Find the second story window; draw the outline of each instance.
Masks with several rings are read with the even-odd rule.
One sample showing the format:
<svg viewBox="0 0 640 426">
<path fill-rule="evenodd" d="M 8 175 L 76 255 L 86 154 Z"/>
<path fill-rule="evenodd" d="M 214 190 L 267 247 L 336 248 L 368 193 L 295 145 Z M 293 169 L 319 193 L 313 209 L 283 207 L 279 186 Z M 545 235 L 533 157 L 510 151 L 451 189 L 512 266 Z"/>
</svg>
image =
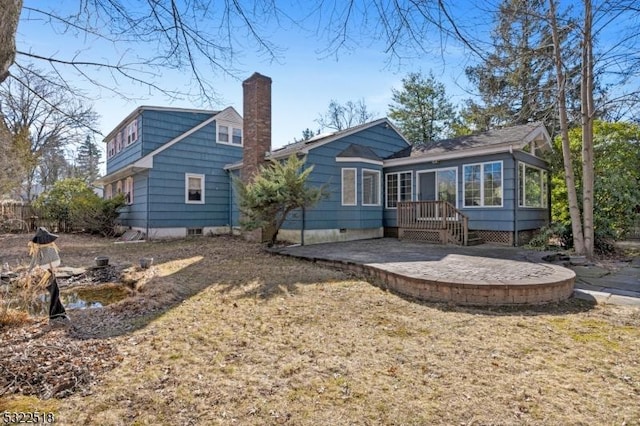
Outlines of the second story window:
<svg viewBox="0 0 640 426">
<path fill-rule="evenodd" d="M 107 143 L 107 158 L 110 158 L 114 156 L 115 154 L 115 140 L 112 140 Z"/>
<path fill-rule="evenodd" d="M 125 130 L 126 146 L 127 146 L 131 144 L 137 140 L 138 136 L 137 123 L 137 119 L 134 119 L 133 121 L 126 126 Z"/>
<path fill-rule="evenodd" d="M 237 128 L 233 128 L 233 134 L 232 143 L 236 145 L 242 145 L 242 129 Z"/>
<path fill-rule="evenodd" d="M 218 142 L 225 143 L 229 143 L 229 127 L 227 126 L 219 125 L 218 128 Z"/>
</svg>

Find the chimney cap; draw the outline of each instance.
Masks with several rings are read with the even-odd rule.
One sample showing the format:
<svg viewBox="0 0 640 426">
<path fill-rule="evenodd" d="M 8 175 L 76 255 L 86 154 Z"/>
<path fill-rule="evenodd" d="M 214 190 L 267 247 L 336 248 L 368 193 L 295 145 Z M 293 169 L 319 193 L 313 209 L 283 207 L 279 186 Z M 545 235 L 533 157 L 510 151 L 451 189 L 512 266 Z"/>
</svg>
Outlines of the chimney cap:
<svg viewBox="0 0 640 426">
<path fill-rule="evenodd" d="M 250 82 L 254 80 L 259 80 L 257 79 L 263 80 L 267 80 L 270 84 L 272 81 L 273 80 L 269 77 L 261 74 L 257 72 L 254 72 L 251 76 L 244 81 L 243 84 Z"/>
</svg>

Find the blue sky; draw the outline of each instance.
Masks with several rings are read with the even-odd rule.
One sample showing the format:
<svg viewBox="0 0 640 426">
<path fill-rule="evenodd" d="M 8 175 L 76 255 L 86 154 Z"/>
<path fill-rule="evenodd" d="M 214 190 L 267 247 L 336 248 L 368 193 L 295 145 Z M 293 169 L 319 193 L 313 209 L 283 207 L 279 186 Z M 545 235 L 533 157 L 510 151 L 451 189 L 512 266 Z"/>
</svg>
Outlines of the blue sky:
<svg viewBox="0 0 640 426">
<path fill-rule="evenodd" d="M 315 34 L 291 24 L 284 24 L 285 28 L 266 22 L 262 28 L 269 40 L 283 49 L 277 61 L 271 61 L 249 49 L 239 53 L 234 64 L 237 69 L 236 78 L 218 74 L 211 77 L 221 101 L 211 107 L 218 109 L 233 105 L 242 115 L 242 92 L 241 81 L 256 71 L 272 78 L 272 131 L 274 149 L 300 137 L 304 128 L 318 129 L 316 118 L 327 110 L 329 102 L 334 99 L 341 103 L 363 99 L 369 109 L 379 117 L 386 116 L 393 88 L 401 88 L 401 80 L 408 72 L 432 70 L 438 80 L 446 84 L 448 94 L 456 104 L 469 97 L 464 71 L 468 56 L 455 43 L 446 43 L 443 53 L 438 46 L 433 54 L 389 64 L 389 56 L 383 52 L 384 46 L 374 40 L 361 47 L 342 52 L 337 56 L 326 57 L 320 50 L 327 44 Z M 116 46 L 88 37 L 79 37 L 54 31 L 50 25 L 34 18 L 39 16 L 23 12 L 17 35 L 18 50 L 69 58 L 77 54 L 83 59 L 116 61 L 119 55 L 128 54 L 141 46 Z M 172 100 L 161 94 L 150 91 L 148 87 L 120 80 L 115 83 L 133 99 L 126 99 L 87 83 L 73 74 L 71 69 L 60 68 L 69 82 L 83 90 L 93 101 L 95 111 L 101 116 L 98 128 L 105 135 L 139 105 L 155 105 L 194 108 L 210 108 L 189 100 Z M 164 70 L 162 76 L 153 80 L 156 84 L 172 87 L 189 81 L 190 76 L 183 71 Z M 46 9 L 61 7 L 57 2 L 26 0 L 25 5 Z M 295 15 L 295 10 L 287 10 L 290 14 Z"/>
</svg>

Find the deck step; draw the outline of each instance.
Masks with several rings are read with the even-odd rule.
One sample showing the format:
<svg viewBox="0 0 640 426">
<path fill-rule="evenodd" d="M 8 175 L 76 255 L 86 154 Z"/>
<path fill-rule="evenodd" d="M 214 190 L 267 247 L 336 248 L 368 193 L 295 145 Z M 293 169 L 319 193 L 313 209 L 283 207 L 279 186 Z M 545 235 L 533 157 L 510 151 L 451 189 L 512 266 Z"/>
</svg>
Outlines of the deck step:
<svg viewBox="0 0 640 426">
<path fill-rule="evenodd" d="M 473 246 L 477 245 L 484 244 L 484 240 L 480 237 L 479 233 L 475 231 L 469 231 L 468 233 L 467 242 L 467 246 Z"/>
</svg>

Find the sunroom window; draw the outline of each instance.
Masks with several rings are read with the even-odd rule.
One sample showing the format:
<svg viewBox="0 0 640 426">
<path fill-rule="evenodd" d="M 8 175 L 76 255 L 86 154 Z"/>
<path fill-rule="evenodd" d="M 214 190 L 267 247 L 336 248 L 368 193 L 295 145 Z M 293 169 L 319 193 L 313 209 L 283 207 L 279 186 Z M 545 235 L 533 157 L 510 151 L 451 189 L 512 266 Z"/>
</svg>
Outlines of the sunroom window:
<svg viewBox="0 0 640 426">
<path fill-rule="evenodd" d="M 502 161 L 465 165 L 463 168 L 464 204 L 465 207 L 501 207 L 503 199 L 502 186 L 503 188 Z"/>
<path fill-rule="evenodd" d="M 412 194 L 413 190 L 412 183 L 412 172 L 401 172 L 397 173 L 390 173 L 386 175 L 386 208 L 396 208 L 398 203 L 404 201 L 412 201 Z"/>
<path fill-rule="evenodd" d="M 548 192 L 547 185 L 547 171 L 529 165 L 524 163 L 520 163 L 519 172 L 519 207 L 543 208 L 547 207 Z"/>
</svg>

